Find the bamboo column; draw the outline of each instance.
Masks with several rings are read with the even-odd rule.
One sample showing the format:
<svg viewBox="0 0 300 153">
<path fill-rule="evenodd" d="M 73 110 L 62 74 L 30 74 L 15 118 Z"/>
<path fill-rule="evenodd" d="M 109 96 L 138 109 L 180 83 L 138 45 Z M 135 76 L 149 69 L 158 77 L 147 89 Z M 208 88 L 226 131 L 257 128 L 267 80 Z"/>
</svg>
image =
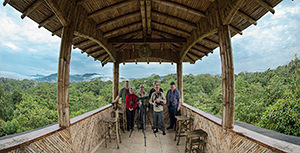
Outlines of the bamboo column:
<svg viewBox="0 0 300 153">
<path fill-rule="evenodd" d="M 68 26 L 63 28 L 62 32 L 62 36 L 60 50 L 58 69 L 57 89 L 58 115 L 58 122 L 60 127 L 68 127 L 70 126 L 70 122 L 69 101 L 69 72 L 70 66 L 71 50 L 73 34 L 74 30 L 73 27 Z"/>
<path fill-rule="evenodd" d="M 233 59 L 231 42 L 231 38 L 230 34 L 229 25 L 221 25 L 218 30 L 219 41 L 220 49 L 220 53 L 222 68 L 222 91 L 223 97 L 222 118 L 222 127 L 225 128 L 233 128 L 234 122 L 234 101 L 235 103 L 234 94 L 235 87 L 234 84 L 234 72 Z"/>
<path fill-rule="evenodd" d="M 119 84 L 119 64 L 118 62 L 114 62 L 113 71 L 113 98 L 112 96 L 113 100 L 118 96 Z"/>
<path fill-rule="evenodd" d="M 177 65 L 177 88 L 180 92 L 181 100 L 182 98 L 182 104 L 183 102 L 183 79 L 182 66 L 182 62 L 178 62 Z"/>
</svg>

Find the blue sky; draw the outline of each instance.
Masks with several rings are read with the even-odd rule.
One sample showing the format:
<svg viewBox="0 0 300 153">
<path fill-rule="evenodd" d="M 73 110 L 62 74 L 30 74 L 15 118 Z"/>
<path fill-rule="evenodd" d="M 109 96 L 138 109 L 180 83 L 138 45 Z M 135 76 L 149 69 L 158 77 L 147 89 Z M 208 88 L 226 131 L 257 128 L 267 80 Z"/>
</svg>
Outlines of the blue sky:
<svg viewBox="0 0 300 153">
<path fill-rule="evenodd" d="M 252 25 L 244 31 L 242 36 L 236 35 L 232 40 L 233 47 L 234 65 L 235 73 L 246 71 L 251 72 L 260 71 L 264 71 L 269 68 L 273 69 L 280 65 L 286 64 L 293 59 L 295 54 L 300 55 L 300 1 L 285 0 L 275 7 L 275 14 L 268 13 L 263 18 L 259 20 L 257 26 Z M 10 6 L 3 7 L 1 4 L 0 9 L 0 73 L 8 72 L 12 72 L 24 75 L 30 75 L 37 74 L 48 75 L 57 72 L 57 67 L 60 43 L 60 38 L 51 35 L 51 33 L 43 28 L 38 29 L 38 25 L 27 17 L 23 20 L 20 18 L 21 14 Z M 140 63 L 132 64 L 120 65 L 120 75 L 126 77 L 149 77 L 152 73 L 164 75 L 176 72 L 176 66 L 169 63 L 157 64 L 159 63 Z M 102 67 L 100 62 L 95 60 L 91 57 L 87 57 L 86 54 L 81 54 L 80 49 L 72 50 L 71 61 L 71 74 L 94 73 L 99 73 L 110 76 L 112 75 L 112 64 L 108 64 Z M 183 74 L 202 74 L 206 73 L 215 74 L 220 74 L 221 69 L 219 53 L 219 49 L 215 49 L 213 54 L 209 54 L 209 57 L 204 57 L 202 61 L 198 61 L 194 64 L 185 63 L 183 66 Z"/>
</svg>

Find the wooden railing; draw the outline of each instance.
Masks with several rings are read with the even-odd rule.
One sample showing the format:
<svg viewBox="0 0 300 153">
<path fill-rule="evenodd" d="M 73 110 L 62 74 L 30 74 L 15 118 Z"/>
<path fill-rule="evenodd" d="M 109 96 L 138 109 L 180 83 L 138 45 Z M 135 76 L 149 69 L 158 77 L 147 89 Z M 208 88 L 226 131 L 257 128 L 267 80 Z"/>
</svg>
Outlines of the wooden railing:
<svg viewBox="0 0 300 153">
<path fill-rule="evenodd" d="M 110 115 L 110 111 L 112 108 L 111 104 L 105 106 L 100 108 L 83 114 L 78 116 L 71 119 L 71 124 L 69 128 L 59 128 L 57 123 L 38 129 L 31 131 L 18 134 L 12 136 L 8 136 L 0 139 L 0 152 L 81 152 L 90 152 L 99 145 L 102 141 L 102 137 L 104 129 L 104 125 L 100 123 L 100 120 Z"/>
<path fill-rule="evenodd" d="M 218 117 L 188 105 L 189 104 L 183 104 L 182 115 L 186 115 L 191 116 L 194 120 L 194 129 L 202 129 L 208 133 L 206 152 L 210 152 L 214 153 L 221 152 L 231 153 L 240 152 L 251 152 L 255 153 L 260 152 L 300 152 L 300 146 L 273 138 L 264 135 L 257 132 L 252 131 L 238 125 L 235 125 L 233 129 L 223 129 L 221 123 L 222 119 Z"/>
<path fill-rule="evenodd" d="M 71 126 L 68 128 L 59 128 L 57 123 L 38 129 L 28 132 L 0 138 L 0 152 L 80 152 L 90 152 L 103 142 L 102 136 L 103 136 L 104 127 L 100 120 L 109 116 L 112 109 L 111 105 L 107 105 L 100 108 L 86 113 L 71 119 Z M 221 125 L 221 120 L 220 118 L 195 108 L 186 104 L 183 104 L 182 111 L 182 115 L 186 115 L 190 116 L 195 120 L 193 125 L 195 129 L 200 128 L 208 133 L 206 152 L 210 152 L 214 153 L 221 152 L 229 153 L 234 152 L 299 152 L 300 146 L 273 138 L 268 137 L 264 135 L 247 129 L 237 125 L 234 126 L 234 129 L 223 129 Z"/>
</svg>

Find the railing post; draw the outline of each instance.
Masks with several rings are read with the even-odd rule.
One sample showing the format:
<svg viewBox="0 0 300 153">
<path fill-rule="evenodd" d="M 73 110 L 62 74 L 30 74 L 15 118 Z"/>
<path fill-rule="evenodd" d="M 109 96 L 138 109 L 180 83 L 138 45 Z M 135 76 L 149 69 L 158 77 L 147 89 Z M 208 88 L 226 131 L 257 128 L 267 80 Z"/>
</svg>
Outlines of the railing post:
<svg viewBox="0 0 300 153">
<path fill-rule="evenodd" d="M 113 71 L 113 92 L 112 90 L 113 94 L 113 100 L 118 96 L 119 84 L 119 64 L 118 62 L 114 62 Z"/>
<path fill-rule="evenodd" d="M 180 92 L 182 100 L 182 104 L 183 102 L 183 79 L 182 66 L 182 62 L 177 62 L 177 88 Z"/>
<path fill-rule="evenodd" d="M 70 67 L 71 51 L 72 41 L 74 30 L 74 28 L 70 26 L 65 26 L 67 27 L 63 27 L 62 34 L 59 59 L 58 68 L 57 89 L 58 117 L 58 122 L 60 127 L 68 127 L 70 126 L 70 122 L 69 101 L 69 71 Z"/>
<path fill-rule="evenodd" d="M 234 76 L 234 70 L 233 59 L 231 42 L 231 38 L 230 34 L 229 25 L 221 25 L 218 30 L 219 40 L 220 49 L 220 53 L 222 68 L 222 91 L 223 97 L 222 118 L 222 127 L 225 128 L 233 128 L 234 122 L 234 101 L 235 103 L 234 94 L 235 89 Z"/>
</svg>

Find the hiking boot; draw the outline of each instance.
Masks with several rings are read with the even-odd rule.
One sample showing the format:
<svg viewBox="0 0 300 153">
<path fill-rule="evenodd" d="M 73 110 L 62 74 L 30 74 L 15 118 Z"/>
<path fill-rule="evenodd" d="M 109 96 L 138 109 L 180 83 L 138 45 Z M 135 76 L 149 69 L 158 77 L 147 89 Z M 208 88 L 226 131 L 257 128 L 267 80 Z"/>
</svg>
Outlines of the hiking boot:
<svg viewBox="0 0 300 153">
<path fill-rule="evenodd" d="M 154 133 L 157 133 L 158 131 L 158 129 L 155 129 Z"/>
<path fill-rule="evenodd" d="M 163 135 L 166 135 L 165 131 L 163 131 Z"/>
</svg>

